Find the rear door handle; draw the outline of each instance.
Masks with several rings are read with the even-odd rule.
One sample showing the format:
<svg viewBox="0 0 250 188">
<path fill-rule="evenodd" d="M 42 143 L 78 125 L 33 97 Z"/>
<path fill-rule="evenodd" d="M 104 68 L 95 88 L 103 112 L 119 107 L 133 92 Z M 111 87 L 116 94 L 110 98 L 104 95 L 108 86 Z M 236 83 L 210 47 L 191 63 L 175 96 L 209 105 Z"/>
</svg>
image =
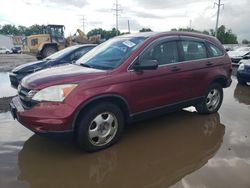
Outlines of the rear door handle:
<svg viewBox="0 0 250 188">
<path fill-rule="evenodd" d="M 211 62 L 207 62 L 206 65 L 208 66 L 212 66 L 214 64 Z"/>
<path fill-rule="evenodd" d="M 181 68 L 175 67 L 174 66 L 171 70 L 172 72 L 176 72 L 181 70 Z"/>
</svg>

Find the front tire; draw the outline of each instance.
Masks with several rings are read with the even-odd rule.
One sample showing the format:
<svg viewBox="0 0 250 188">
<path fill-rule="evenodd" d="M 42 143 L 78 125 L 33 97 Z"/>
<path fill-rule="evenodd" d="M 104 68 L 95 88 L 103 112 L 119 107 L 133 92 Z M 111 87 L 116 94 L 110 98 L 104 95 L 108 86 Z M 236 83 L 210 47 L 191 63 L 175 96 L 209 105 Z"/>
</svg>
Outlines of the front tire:
<svg viewBox="0 0 250 188">
<path fill-rule="evenodd" d="M 209 114 L 214 113 L 218 111 L 222 103 L 223 99 L 223 90 L 220 84 L 215 83 L 210 85 L 205 94 L 205 96 L 202 102 L 198 105 L 196 107 L 197 112 L 203 114 Z"/>
<path fill-rule="evenodd" d="M 48 47 L 47 46 L 44 50 L 43 48 L 42 55 L 42 59 L 47 57 L 53 54 L 53 53 L 57 52 L 57 49 L 51 46 Z"/>
<path fill-rule="evenodd" d="M 79 146 L 84 150 L 88 152 L 92 152 L 107 148 L 117 142 L 121 136 L 124 128 L 124 116 L 120 108 L 113 104 L 109 103 L 101 103 L 96 105 L 92 108 L 84 112 L 82 117 L 78 123 L 76 131 L 76 139 Z"/>
</svg>

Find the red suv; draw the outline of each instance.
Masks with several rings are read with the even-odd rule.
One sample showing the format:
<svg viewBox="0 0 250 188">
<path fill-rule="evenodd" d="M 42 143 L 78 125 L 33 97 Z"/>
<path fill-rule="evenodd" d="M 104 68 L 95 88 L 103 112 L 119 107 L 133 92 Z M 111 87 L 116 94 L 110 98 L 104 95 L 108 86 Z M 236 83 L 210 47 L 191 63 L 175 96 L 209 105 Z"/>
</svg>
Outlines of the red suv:
<svg viewBox="0 0 250 188">
<path fill-rule="evenodd" d="M 72 133 L 81 147 L 88 152 L 95 151 L 108 147 L 113 144 L 120 138 L 125 124 L 129 122 L 147 117 L 161 114 L 190 106 L 195 106 L 198 112 L 207 114 L 216 112 L 220 108 L 223 98 L 223 92 L 222 88 L 229 87 L 231 83 L 231 61 L 220 42 L 214 37 L 200 34 L 180 32 L 166 32 L 162 33 L 148 32 L 116 37 L 100 45 L 86 54 L 74 64 L 67 65 L 40 71 L 24 78 L 18 88 L 18 96 L 13 99 L 10 105 L 13 116 L 22 124 L 36 133 L 41 134 Z"/>
</svg>

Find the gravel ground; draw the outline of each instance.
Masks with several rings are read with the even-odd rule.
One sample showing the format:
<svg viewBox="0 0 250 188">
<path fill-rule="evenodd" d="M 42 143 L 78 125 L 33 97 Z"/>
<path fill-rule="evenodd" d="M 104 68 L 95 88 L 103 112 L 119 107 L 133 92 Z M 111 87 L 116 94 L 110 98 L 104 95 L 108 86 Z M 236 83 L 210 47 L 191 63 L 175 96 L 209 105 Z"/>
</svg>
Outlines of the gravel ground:
<svg viewBox="0 0 250 188">
<path fill-rule="evenodd" d="M 35 61 L 38 60 L 33 56 L 25 54 L 0 54 L 0 72 L 8 72 L 10 71 L 14 68 L 22 64 Z M 0 113 L 9 111 L 9 104 L 12 97 L 2 97 L 4 98 L 0 98 Z M 0 82 L 4 82 L 4 80 L 0 80 Z"/>
<path fill-rule="evenodd" d="M 12 70 L 14 68 L 22 64 L 35 61 L 38 60 L 35 57 L 27 54 L 0 54 L 0 72 L 8 72 Z"/>
</svg>

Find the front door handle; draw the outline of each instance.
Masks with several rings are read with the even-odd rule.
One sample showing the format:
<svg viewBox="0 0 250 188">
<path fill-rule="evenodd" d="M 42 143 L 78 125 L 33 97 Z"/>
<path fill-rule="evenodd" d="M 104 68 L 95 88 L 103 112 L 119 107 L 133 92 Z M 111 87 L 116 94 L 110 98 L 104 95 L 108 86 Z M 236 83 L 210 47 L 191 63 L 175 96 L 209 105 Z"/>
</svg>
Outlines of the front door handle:
<svg viewBox="0 0 250 188">
<path fill-rule="evenodd" d="M 175 67 L 174 66 L 171 70 L 172 72 L 176 72 L 181 70 L 181 68 Z"/>
<path fill-rule="evenodd" d="M 212 66 L 214 64 L 211 62 L 207 62 L 206 65 L 208 66 Z"/>
</svg>

